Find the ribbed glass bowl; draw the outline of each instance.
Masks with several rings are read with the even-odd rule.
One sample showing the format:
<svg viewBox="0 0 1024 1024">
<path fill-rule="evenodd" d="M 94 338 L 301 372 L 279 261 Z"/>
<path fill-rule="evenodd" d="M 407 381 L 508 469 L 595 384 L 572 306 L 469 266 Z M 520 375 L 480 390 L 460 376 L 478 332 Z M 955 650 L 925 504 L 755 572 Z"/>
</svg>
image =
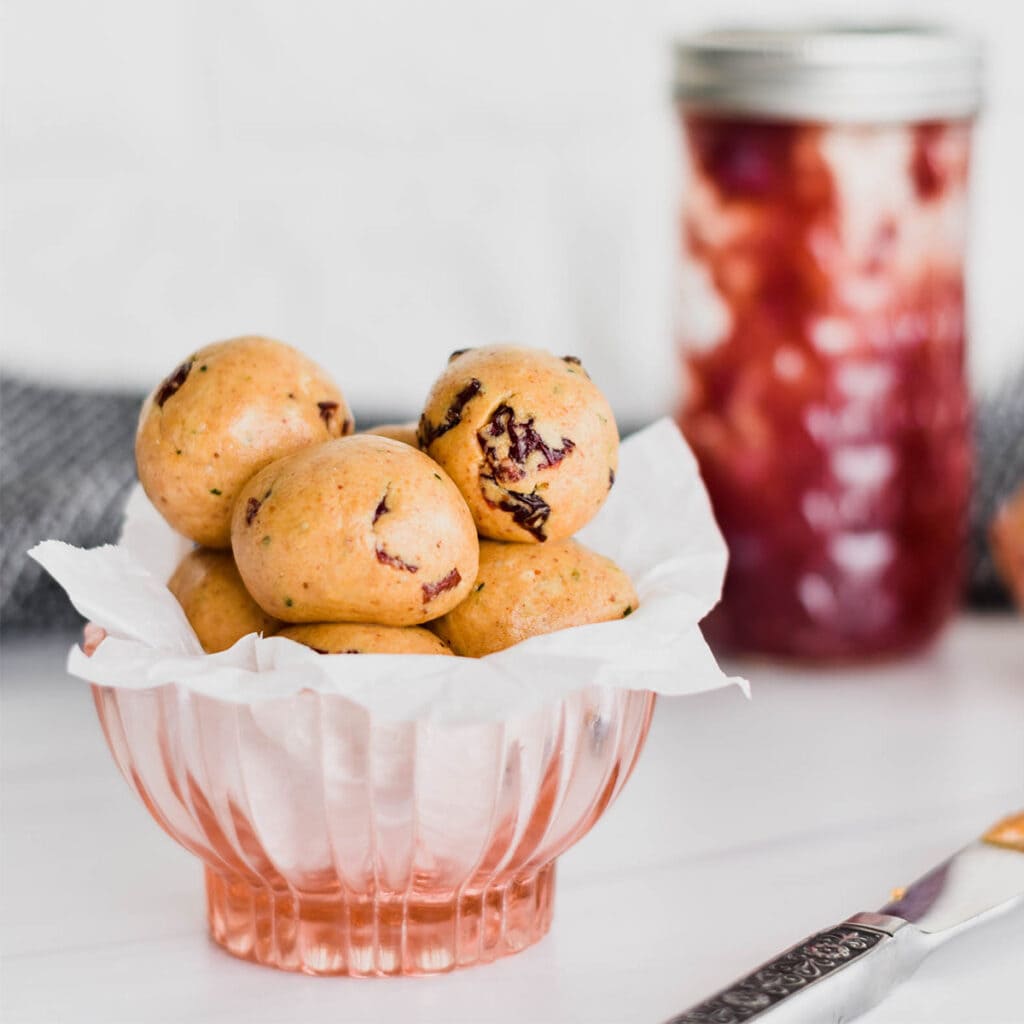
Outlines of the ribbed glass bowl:
<svg viewBox="0 0 1024 1024">
<path fill-rule="evenodd" d="M 527 947 L 546 933 L 552 920 L 555 859 L 589 830 L 629 778 L 646 736 L 655 702 L 653 693 L 591 687 L 523 716 L 493 724 L 382 723 L 346 698 L 309 691 L 248 706 L 222 701 L 173 684 L 147 690 L 93 686 L 95 702 L 110 748 L 123 775 L 164 830 L 204 862 L 210 932 L 217 943 L 236 956 L 283 969 L 313 974 L 410 975 L 440 972 L 493 960 Z"/>
</svg>

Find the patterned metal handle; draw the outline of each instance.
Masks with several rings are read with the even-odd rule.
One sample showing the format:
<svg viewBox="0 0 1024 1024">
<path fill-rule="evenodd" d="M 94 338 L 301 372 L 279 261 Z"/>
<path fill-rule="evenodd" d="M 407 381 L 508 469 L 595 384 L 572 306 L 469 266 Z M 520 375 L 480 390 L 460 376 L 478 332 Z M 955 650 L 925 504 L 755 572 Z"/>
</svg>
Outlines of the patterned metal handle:
<svg viewBox="0 0 1024 1024">
<path fill-rule="evenodd" d="M 847 922 L 841 925 L 814 935 L 702 1003 L 672 1018 L 665 1024 L 744 1024 L 757 1018 L 790 996 L 806 990 L 809 986 L 846 966 L 891 937 L 885 932 Z"/>
</svg>

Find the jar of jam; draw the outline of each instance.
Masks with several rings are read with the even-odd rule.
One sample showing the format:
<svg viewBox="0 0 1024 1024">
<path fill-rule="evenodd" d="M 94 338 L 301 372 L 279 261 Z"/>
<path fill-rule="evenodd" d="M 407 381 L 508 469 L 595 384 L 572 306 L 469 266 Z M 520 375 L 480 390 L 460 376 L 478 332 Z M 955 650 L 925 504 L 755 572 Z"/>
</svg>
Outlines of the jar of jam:
<svg viewBox="0 0 1024 1024">
<path fill-rule="evenodd" d="M 933 637 L 958 603 L 971 476 L 970 419 L 964 360 L 964 243 L 971 126 L 980 100 L 981 54 L 974 40 L 935 29 L 712 32 L 678 46 L 676 96 L 686 142 L 689 176 L 681 226 L 682 260 L 679 338 L 685 380 L 678 421 L 696 453 L 731 555 L 722 603 L 704 624 L 713 646 L 820 659 L 872 656 L 913 649 Z"/>
</svg>

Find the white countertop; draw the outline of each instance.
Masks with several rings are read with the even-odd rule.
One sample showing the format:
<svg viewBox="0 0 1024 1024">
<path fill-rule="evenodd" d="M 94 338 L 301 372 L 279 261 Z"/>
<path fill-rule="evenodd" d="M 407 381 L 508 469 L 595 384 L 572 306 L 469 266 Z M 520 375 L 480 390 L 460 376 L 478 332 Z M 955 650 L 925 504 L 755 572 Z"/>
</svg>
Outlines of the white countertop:
<svg viewBox="0 0 1024 1024">
<path fill-rule="evenodd" d="M 658 703 L 646 751 L 620 799 L 589 835 L 560 861 L 554 929 L 538 946 L 492 965 L 427 979 L 314 978 L 285 974 L 232 959 L 206 939 L 201 866 L 160 831 L 120 778 L 106 749 L 86 685 L 63 675 L 65 637 L 8 642 L 3 651 L 3 810 L 1 1019 L 8 1024 L 99 1022 L 103 1024 L 336 1022 L 601 1022 L 658 1024 L 815 930 L 884 903 L 892 886 L 910 881 L 1003 815 L 1024 806 L 1024 622 L 1000 616 L 960 619 L 934 651 L 915 660 L 868 670 L 803 670 L 757 665 L 735 666 L 755 684 L 751 703 L 735 689 Z M 888 1001 L 863 1019 L 867 1023 L 1024 1022 L 1020 975 L 1024 954 L 1024 914 L 1017 911 L 942 948 Z"/>
</svg>

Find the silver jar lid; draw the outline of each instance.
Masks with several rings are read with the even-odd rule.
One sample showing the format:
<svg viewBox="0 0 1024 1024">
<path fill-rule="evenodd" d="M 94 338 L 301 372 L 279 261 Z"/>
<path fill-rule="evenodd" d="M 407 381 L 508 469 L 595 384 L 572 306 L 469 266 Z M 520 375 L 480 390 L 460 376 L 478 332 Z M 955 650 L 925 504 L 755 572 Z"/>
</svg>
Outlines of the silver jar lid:
<svg viewBox="0 0 1024 1024">
<path fill-rule="evenodd" d="M 718 30 L 685 39 L 676 46 L 676 96 L 688 109 L 775 119 L 835 122 L 893 122 L 970 117 L 978 111 L 982 90 L 983 54 L 980 42 L 972 36 L 932 26 L 880 26 L 783 29 Z"/>
</svg>

